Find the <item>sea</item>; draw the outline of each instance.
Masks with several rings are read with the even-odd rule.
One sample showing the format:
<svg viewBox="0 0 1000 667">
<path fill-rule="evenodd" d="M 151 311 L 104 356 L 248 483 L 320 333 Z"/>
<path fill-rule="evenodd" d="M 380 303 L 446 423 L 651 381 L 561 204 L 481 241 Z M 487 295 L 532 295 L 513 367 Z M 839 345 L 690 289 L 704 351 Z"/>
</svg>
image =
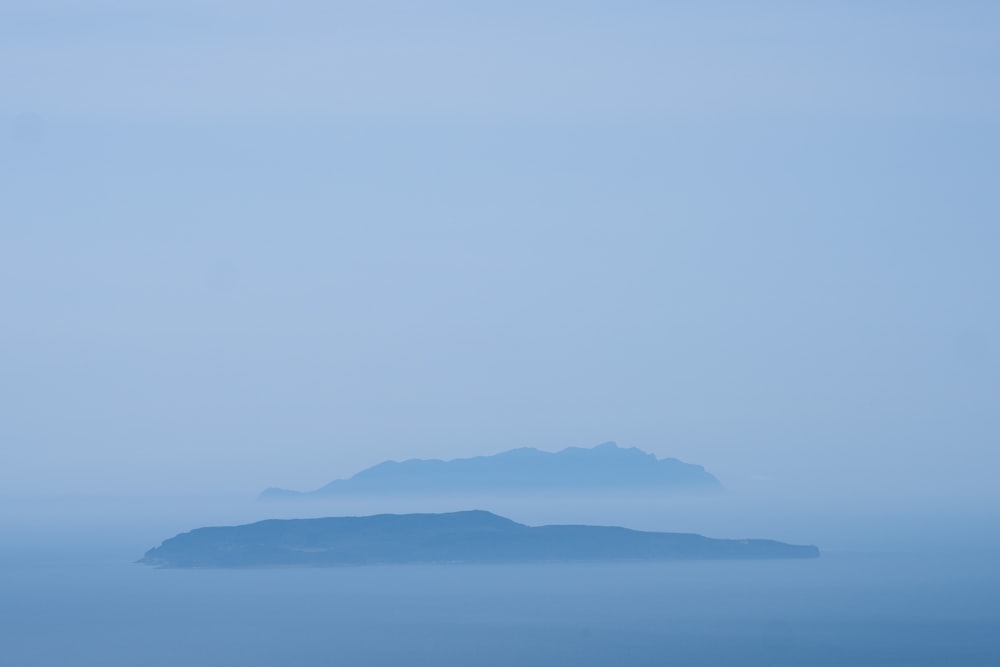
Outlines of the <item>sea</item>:
<svg viewBox="0 0 1000 667">
<path fill-rule="evenodd" d="M 1000 567 L 995 550 L 949 549 L 885 551 L 858 549 L 826 550 L 819 559 L 795 560 L 591 563 L 387 565 L 264 569 L 154 569 L 133 562 L 143 554 L 121 548 L 69 548 L 35 534 L 34 551 L 23 546 L 29 535 L 23 531 L 0 558 L 0 665 L 22 667 L 75 665 L 80 667 L 326 665 L 546 665 L 807 666 L 994 667 L 1000 664 Z"/>
</svg>

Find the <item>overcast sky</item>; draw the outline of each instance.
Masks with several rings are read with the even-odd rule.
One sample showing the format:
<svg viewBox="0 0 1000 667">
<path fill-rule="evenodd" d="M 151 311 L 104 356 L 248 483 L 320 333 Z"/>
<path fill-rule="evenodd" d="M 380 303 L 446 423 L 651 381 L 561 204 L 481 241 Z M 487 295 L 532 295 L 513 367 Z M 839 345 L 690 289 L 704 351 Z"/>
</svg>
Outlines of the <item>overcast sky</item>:
<svg viewBox="0 0 1000 667">
<path fill-rule="evenodd" d="M 733 488 L 937 495 L 992 500 L 1000 456 L 1000 5 L 990 2 L 713 3 L 709 2 L 155 2 L 37 0 L 0 4 L 0 484 L 3 494 L 142 490 L 255 492 L 268 485 L 309 489 L 387 458 L 467 456 L 527 445 L 549 450 L 610 440 L 704 465 Z"/>
</svg>

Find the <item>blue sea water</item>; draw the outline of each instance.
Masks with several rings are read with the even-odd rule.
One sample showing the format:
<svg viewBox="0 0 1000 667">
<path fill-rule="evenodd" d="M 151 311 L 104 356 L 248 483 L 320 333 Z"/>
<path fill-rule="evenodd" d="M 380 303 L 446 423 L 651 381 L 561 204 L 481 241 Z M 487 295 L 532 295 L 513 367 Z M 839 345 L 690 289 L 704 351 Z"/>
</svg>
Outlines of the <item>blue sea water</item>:
<svg viewBox="0 0 1000 667">
<path fill-rule="evenodd" d="M 959 558 L 942 554 L 829 553 L 816 560 L 788 561 L 495 565 L 431 565 L 239 570 L 157 570 L 117 560 L 92 559 L 75 562 L 15 562 L 0 569 L 0 664 L 22 667 L 65 665 L 104 667 L 147 665 L 500 665 L 881 666 L 1000 666 L 1000 569 L 989 555 Z"/>
</svg>

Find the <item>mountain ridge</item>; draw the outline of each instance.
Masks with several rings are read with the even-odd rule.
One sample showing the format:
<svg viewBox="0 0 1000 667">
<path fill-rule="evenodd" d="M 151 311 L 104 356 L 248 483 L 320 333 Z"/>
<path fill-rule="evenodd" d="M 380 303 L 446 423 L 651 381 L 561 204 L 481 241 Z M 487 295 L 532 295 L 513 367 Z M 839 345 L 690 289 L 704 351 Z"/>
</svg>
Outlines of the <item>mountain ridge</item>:
<svg viewBox="0 0 1000 667">
<path fill-rule="evenodd" d="M 431 493 L 436 494 L 479 492 L 527 492 L 621 490 L 666 491 L 720 490 L 722 484 L 701 466 L 683 462 L 675 458 L 660 458 L 634 447 L 622 448 L 612 441 L 591 448 L 569 447 L 553 453 L 525 446 L 495 454 L 453 459 L 409 459 L 402 461 L 389 460 L 369 467 L 348 478 L 334 480 L 315 490 L 303 492 L 277 488 L 266 489 L 258 496 L 264 500 L 329 497 L 343 495 L 374 495 Z"/>
</svg>

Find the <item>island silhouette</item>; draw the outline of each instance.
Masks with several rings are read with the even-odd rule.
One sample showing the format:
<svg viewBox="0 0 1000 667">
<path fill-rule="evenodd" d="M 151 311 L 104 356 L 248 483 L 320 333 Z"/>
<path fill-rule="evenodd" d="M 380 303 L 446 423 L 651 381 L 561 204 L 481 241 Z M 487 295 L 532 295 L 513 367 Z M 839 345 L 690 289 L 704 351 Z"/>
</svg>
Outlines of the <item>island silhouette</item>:
<svg viewBox="0 0 1000 667">
<path fill-rule="evenodd" d="M 585 492 L 613 490 L 670 492 L 683 491 L 713 491 L 722 489 L 720 482 L 702 467 L 670 458 L 660 458 L 636 448 L 623 448 L 611 441 L 592 448 L 570 447 L 557 452 L 548 452 L 525 447 L 486 456 L 448 460 L 432 459 L 413 459 L 402 461 L 386 461 L 361 471 L 348 479 L 337 479 L 314 491 L 302 492 L 276 488 L 268 488 L 259 495 L 262 500 L 283 500 L 355 495 Z"/>
<path fill-rule="evenodd" d="M 816 558 L 820 551 L 814 546 L 793 545 L 771 540 L 753 539 L 714 539 L 695 534 L 636 531 L 620 527 L 579 525 L 548 525 L 531 527 L 485 511 L 474 510 L 439 514 L 384 514 L 369 516 L 279 520 L 266 520 L 246 525 L 199 528 L 173 537 L 147 552 L 139 563 L 160 567 L 181 568 L 216 568 L 353 565 L 401 563 L 496 563 L 594 561 L 638 561 L 742 559 Z"/>
</svg>

